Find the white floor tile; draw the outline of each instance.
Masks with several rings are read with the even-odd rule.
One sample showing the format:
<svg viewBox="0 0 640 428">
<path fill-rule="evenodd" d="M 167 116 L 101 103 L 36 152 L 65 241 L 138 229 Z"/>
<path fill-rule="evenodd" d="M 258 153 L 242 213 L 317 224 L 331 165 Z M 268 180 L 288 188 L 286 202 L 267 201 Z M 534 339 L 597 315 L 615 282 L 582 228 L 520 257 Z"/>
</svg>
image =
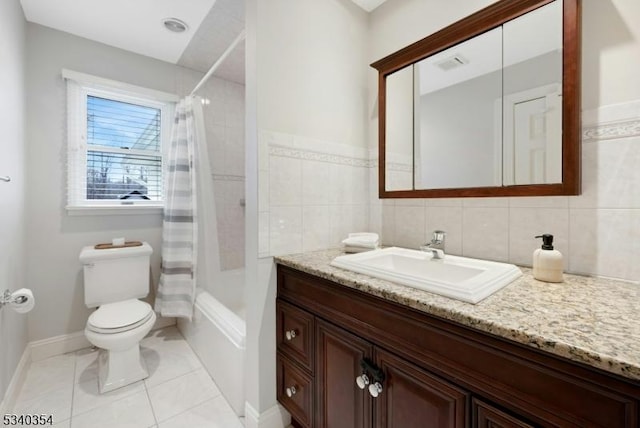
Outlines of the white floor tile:
<svg viewBox="0 0 640 428">
<path fill-rule="evenodd" d="M 172 326 L 165 328 L 151 331 L 141 342 L 150 346 L 155 343 L 159 343 L 174 340 L 184 341 L 183 337 L 179 331 L 176 326 Z"/>
<path fill-rule="evenodd" d="M 156 336 L 145 338 L 141 343 L 141 353 L 146 362 L 150 377 L 145 380 L 147 387 L 152 387 L 160 384 L 166 381 L 190 372 L 202 367 L 201 363 L 193 351 L 184 339 L 177 332 L 177 336 L 169 335 L 164 337 Z"/>
<path fill-rule="evenodd" d="M 147 428 L 154 425 L 155 421 L 146 391 L 142 391 L 92 410 L 77 416 L 73 416 L 71 426 L 73 428 Z"/>
<path fill-rule="evenodd" d="M 15 404 L 13 414 L 37 414 L 52 415 L 54 424 L 70 418 L 71 414 L 73 386 L 71 383 L 61 388 L 42 394 L 28 400 L 20 400 Z"/>
<path fill-rule="evenodd" d="M 50 393 L 73 384 L 75 357 L 73 354 L 64 354 L 43 360 L 34 362 L 30 366 L 19 396 L 17 401 L 26 401 L 42 395 Z"/>
<path fill-rule="evenodd" d="M 55 428 L 70 428 L 71 426 L 71 420 L 69 419 L 66 420 L 58 423 L 56 423 L 51 427 Z"/>
<path fill-rule="evenodd" d="M 111 403 L 128 396 L 145 391 L 144 385 L 142 381 L 102 394 L 98 392 L 98 381 L 97 378 L 89 381 L 80 383 L 75 386 L 73 400 L 72 412 L 74 416 Z"/>
<path fill-rule="evenodd" d="M 220 395 L 220 391 L 210 377 L 206 370 L 202 368 L 148 389 L 148 392 L 157 421 L 161 422 L 185 411 L 201 403 Z"/>
<path fill-rule="evenodd" d="M 158 424 L 158 428 L 183 428 L 187 427 L 192 428 L 243 428 L 239 419 L 226 401 L 222 396 L 218 396 L 180 414 L 164 422 Z"/>
<path fill-rule="evenodd" d="M 175 327 L 155 331 L 142 341 L 142 353 L 147 363 L 150 374 L 148 379 L 105 394 L 98 394 L 97 369 L 98 351 L 90 348 L 32 363 L 27 373 L 26 379 L 14 410 L 15 413 L 54 414 L 54 427 L 63 428 L 132 428 L 185 427 L 243 428 L 243 423 L 235 414 L 190 347 Z"/>
<path fill-rule="evenodd" d="M 80 350 L 76 352 L 75 383 L 80 383 L 95 379 L 98 377 L 98 357 L 99 351 L 94 348 L 85 348 L 87 349 Z"/>
</svg>

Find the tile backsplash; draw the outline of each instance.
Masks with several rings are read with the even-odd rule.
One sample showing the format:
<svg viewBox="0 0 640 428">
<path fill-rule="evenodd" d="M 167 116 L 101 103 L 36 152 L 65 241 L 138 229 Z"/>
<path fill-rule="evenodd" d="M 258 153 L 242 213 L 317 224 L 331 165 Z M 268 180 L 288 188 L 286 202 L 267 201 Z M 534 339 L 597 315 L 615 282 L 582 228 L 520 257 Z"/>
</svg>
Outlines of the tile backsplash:
<svg viewBox="0 0 640 428">
<path fill-rule="evenodd" d="M 604 107 L 583 113 L 582 170 L 582 194 L 578 196 L 562 197 L 411 199 L 379 200 L 377 196 L 377 167 L 370 167 L 371 203 L 370 207 L 371 229 L 381 233 L 384 244 L 410 247 L 414 248 L 427 241 L 434 229 L 447 230 L 447 253 L 531 265 L 532 252 L 541 245 L 534 237 L 542 233 L 551 233 L 555 235 L 554 245 L 564 254 L 566 271 L 640 281 L 640 160 L 640 101 Z"/>
</svg>

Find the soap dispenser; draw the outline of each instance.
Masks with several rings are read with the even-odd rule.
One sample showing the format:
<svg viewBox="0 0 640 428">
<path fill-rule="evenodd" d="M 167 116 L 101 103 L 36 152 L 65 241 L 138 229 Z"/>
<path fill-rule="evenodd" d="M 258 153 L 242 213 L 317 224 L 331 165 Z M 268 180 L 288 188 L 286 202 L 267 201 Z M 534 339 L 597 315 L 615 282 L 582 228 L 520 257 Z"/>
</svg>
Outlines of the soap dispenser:
<svg viewBox="0 0 640 428">
<path fill-rule="evenodd" d="M 534 251 L 533 256 L 533 275 L 535 279 L 547 282 L 563 282 L 563 256 L 558 250 L 554 250 L 553 243 L 553 235 L 549 234 L 544 234 L 536 237 L 537 238 L 542 238 L 543 244 L 541 248 Z"/>
</svg>

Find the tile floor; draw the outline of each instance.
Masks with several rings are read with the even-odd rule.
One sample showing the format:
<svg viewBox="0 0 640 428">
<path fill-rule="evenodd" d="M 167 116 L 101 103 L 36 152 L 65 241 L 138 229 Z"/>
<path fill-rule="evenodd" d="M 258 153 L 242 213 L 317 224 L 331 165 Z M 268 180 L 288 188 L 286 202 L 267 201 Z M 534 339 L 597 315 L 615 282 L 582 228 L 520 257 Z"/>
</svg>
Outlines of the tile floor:
<svg viewBox="0 0 640 428">
<path fill-rule="evenodd" d="M 215 428 L 243 428 L 243 420 L 238 418 L 187 343 L 175 327 L 152 331 L 141 343 L 141 352 L 147 364 L 150 376 L 143 381 L 103 394 L 98 394 L 97 379 L 97 350 L 86 349 L 32 363 L 14 409 L 15 414 L 53 414 L 55 427 L 64 428 L 102 428 L 184 428 L 210 427 Z"/>
</svg>

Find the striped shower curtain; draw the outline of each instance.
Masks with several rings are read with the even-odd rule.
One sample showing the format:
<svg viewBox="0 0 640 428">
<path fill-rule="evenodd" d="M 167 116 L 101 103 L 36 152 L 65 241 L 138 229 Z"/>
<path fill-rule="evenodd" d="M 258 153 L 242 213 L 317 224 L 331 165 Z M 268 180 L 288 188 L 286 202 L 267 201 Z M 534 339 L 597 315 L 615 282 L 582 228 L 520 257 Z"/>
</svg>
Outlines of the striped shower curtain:
<svg viewBox="0 0 640 428">
<path fill-rule="evenodd" d="M 163 223 L 163 235 L 161 272 L 155 304 L 155 311 L 166 317 L 183 317 L 191 319 L 195 295 L 195 283 L 197 262 L 198 234 L 197 218 L 196 175 L 194 158 L 198 137 L 202 138 L 194 119 L 194 106 L 197 101 L 192 97 L 187 97 L 178 103 L 171 135 L 171 143 L 165 162 L 165 199 Z"/>
</svg>

